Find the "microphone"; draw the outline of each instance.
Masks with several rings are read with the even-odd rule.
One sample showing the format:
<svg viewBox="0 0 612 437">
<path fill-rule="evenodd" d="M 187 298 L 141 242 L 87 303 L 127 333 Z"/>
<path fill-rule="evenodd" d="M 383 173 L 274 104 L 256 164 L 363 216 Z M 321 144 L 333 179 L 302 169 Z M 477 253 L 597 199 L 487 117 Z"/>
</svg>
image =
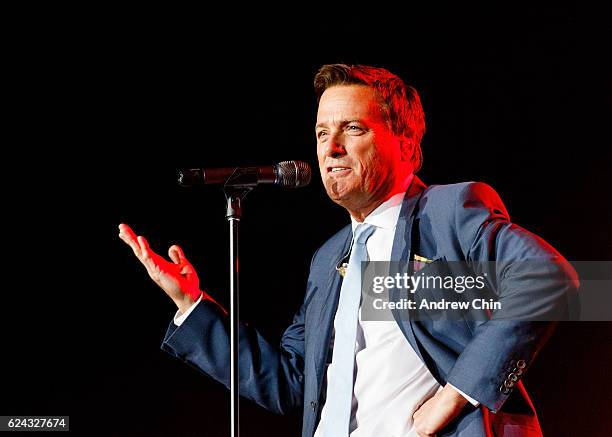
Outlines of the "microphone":
<svg viewBox="0 0 612 437">
<path fill-rule="evenodd" d="M 273 184 L 291 188 L 297 188 L 305 186 L 309 184 L 311 179 L 311 169 L 308 163 L 301 161 L 284 161 L 273 165 L 266 166 L 244 167 L 181 169 L 178 173 L 178 181 L 181 186 L 185 187 L 198 186 L 212 184 L 222 184 L 227 187 L 254 187 L 260 184 Z"/>
</svg>

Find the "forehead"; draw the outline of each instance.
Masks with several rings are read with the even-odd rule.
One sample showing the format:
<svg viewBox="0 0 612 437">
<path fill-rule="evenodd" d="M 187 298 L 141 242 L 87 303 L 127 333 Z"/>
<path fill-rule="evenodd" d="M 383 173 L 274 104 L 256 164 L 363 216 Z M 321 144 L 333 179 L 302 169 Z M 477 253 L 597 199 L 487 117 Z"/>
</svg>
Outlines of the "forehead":
<svg viewBox="0 0 612 437">
<path fill-rule="evenodd" d="M 326 123 L 339 123 L 343 121 L 361 119 L 378 120 L 382 120 L 382 112 L 380 106 L 380 102 L 375 90 L 368 86 L 364 85 L 336 85 L 325 90 L 320 99 L 317 115 L 317 124 Z"/>
</svg>

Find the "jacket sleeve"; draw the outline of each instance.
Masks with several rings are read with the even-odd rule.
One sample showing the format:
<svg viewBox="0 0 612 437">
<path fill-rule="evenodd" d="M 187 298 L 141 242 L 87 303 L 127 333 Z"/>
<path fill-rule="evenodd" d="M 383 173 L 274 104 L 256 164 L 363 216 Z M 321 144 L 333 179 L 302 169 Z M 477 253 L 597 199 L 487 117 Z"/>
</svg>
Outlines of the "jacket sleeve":
<svg viewBox="0 0 612 437">
<path fill-rule="evenodd" d="M 239 372 L 240 394 L 272 412 L 283 414 L 303 404 L 304 354 L 304 320 L 308 299 L 308 292 L 306 300 L 294 317 L 291 325 L 285 330 L 279 345 L 274 345 L 268 341 L 254 328 L 242 323 L 239 329 Z M 170 323 L 161 347 L 165 351 L 210 376 L 230 388 L 230 333 L 229 318 L 223 308 L 209 300 L 203 300 L 194 310 L 181 326 Z"/>
<path fill-rule="evenodd" d="M 473 337 L 459 356 L 448 377 L 448 382 L 495 412 L 500 409 L 541 348 L 555 328 L 555 320 L 560 320 L 569 311 L 568 306 L 577 293 L 578 281 L 575 270 L 558 252 L 542 239 L 520 227 L 511 223 L 505 207 L 496 192 L 484 183 L 469 183 L 459 193 L 455 210 L 455 222 L 457 241 L 466 260 L 478 274 L 486 274 L 497 294 L 501 307 L 493 313 L 490 321 L 474 322 Z"/>
</svg>

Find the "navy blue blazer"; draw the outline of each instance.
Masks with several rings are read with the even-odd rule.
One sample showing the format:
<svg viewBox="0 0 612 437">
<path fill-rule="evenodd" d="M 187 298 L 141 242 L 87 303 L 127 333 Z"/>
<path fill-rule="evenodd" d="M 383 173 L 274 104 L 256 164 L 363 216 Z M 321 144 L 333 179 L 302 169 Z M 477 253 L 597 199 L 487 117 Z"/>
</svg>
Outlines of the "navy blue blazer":
<svg viewBox="0 0 612 437">
<path fill-rule="evenodd" d="M 479 402 L 478 408 L 468 404 L 457 419 L 450 423 L 438 436 L 483 437 L 489 435 L 540 435 L 540 429 L 535 411 L 520 380 L 553 330 L 554 322 L 516 320 L 524 309 L 525 314 L 546 316 L 567 304 L 567 295 L 576 293 L 578 285 L 575 271 L 560 254 L 543 240 L 511 222 L 505 207 L 496 192 L 488 185 L 474 182 L 426 187 L 416 176 L 404 199 L 397 225 L 391 261 L 410 260 L 412 248 L 418 247 L 419 255 L 434 260 L 465 261 L 481 268 L 477 261 L 497 261 L 488 276 L 500 302 L 507 304 L 495 313 L 493 320 L 434 321 L 413 321 L 399 310 L 393 314 L 404 336 L 440 384 L 450 383 Z M 325 395 L 324 374 L 342 278 L 334 268 L 349 248 L 352 232 L 349 224 L 328 240 L 312 258 L 304 302 L 278 344 L 264 338 L 252 327 L 240 325 L 240 393 L 267 409 L 282 414 L 293 408 L 303 408 L 303 437 L 310 437 L 314 434 Z M 225 311 L 213 302 L 203 300 L 179 328 L 171 322 L 161 348 L 230 387 L 229 322 Z M 544 264 L 521 262 L 534 259 L 548 260 Z"/>
</svg>

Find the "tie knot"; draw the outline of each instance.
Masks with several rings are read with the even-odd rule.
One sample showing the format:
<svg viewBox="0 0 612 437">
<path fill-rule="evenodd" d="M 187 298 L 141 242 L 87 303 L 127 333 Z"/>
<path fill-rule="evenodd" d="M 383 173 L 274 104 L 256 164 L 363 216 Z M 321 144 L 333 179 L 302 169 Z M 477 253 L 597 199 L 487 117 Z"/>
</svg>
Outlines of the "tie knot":
<svg viewBox="0 0 612 437">
<path fill-rule="evenodd" d="M 364 244 L 370 236 L 371 236 L 375 229 L 374 225 L 368 224 L 360 224 L 355 228 L 354 235 L 354 244 Z"/>
</svg>

